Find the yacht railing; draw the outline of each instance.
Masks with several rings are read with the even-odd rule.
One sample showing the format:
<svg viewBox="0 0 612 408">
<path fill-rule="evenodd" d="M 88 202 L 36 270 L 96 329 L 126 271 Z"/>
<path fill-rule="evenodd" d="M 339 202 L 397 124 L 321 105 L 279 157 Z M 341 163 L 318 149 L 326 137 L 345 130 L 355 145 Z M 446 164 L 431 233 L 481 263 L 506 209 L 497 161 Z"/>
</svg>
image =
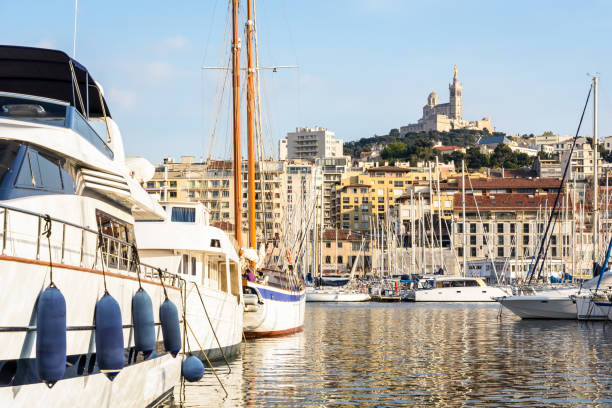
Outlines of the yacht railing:
<svg viewBox="0 0 612 408">
<path fill-rule="evenodd" d="M 96 258 L 91 268 L 110 269 L 125 273 L 136 277 L 139 265 L 141 277 L 156 281 L 162 278 L 166 285 L 178 286 L 181 280 L 180 276 L 138 261 L 133 249 L 137 248 L 133 244 L 105 234 L 90 228 L 43 214 L 28 210 L 0 204 L 1 230 L 1 255 L 7 255 L 7 246 L 10 241 L 21 239 L 18 235 L 25 235 L 20 231 L 14 231 L 9 228 L 9 222 L 12 213 L 31 216 L 37 226 L 37 232 L 33 250 L 35 254 L 33 258 L 37 260 L 41 260 L 41 246 L 44 252 L 46 248 L 44 234 L 47 221 L 51 223 L 52 229 L 52 237 L 61 236 L 61 241 L 54 240 L 52 245 L 55 251 L 60 253 L 59 260 L 55 260 L 53 264 L 65 264 L 81 267 L 89 267 L 85 263 L 86 258 Z M 71 261 L 66 258 L 66 252 L 77 248 L 67 248 L 67 236 L 71 229 L 76 230 L 80 235 L 80 244 L 78 250 L 78 262 Z M 96 242 L 96 247 L 92 252 L 88 250 L 88 243 Z"/>
<path fill-rule="evenodd" d="M 41 97 L 0 91 L 0 117 L 4 117 L 16 120 L 39 123 L 55 126 L 65 127 L 73 130 L 80 135 L 110 159 L 114 159 L 114 153 L 103 139 L 76 108 L 65 102 L 57 100 Z"/>
</svg>

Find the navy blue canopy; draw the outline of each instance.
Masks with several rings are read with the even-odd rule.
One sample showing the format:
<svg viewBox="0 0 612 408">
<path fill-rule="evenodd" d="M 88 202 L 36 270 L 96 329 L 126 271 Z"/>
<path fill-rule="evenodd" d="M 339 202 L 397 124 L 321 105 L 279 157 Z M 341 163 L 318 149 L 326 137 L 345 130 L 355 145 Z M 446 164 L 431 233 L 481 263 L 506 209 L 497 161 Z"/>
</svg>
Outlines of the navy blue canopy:
<svg viewBox="0 0 612 408">
<path fill-rule="evenodd" d="M 85 67 L 62 51 L 39 48 L 14 46 L 0 45 L 0 91 L 25 94 L 60 100 L 69 103 L 80 111 L 82 110 L 76 92 L 69 63 L 72 62 L 80 93 L 87 112 L 87 89 L 88 87 L 89 117 L 103 117 L 102 101 L 107 116 L 111 117 L 108 107 L 93 79 Z"/>
</svg>

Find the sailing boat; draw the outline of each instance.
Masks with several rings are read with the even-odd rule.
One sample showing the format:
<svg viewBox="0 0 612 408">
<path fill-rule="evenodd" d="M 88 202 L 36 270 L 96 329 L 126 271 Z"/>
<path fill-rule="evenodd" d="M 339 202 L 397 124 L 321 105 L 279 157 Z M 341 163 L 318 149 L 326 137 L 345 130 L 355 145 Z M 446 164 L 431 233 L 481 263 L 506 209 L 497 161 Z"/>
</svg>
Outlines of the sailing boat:
<svg viewBox="0 0 612 408">
<path fill-rule="evenodd" d="M 253 0 L 247 0 L 247 22 L 246 27 L 247 49 L 247 87 L 248 173 L 248 217 L 249 249 L 241 252 L 249 264 L 250 271 L 243 283 L 243 290 L 245 294 L 244 333 L 247 338 L 284 335 L 302 331 L 305 308 L 305 295 L 303 283 L 294 267 L 289 253 L 283 269 L 265 267 L 264 261 L 257 251 L 255 193 L 255 74 L 253 46 L 255 38 L 253 8 Z M 234 169 L 235 229 L 238 246 L 242 247 L 241 226 L 241 191 L 240 106 L 240 73 L 238 37 L 238 0 L 232 0 L 233 43 L 232 48 L 233 100 L 234 155 Z"/>
<path fill-rule="evenodd" d="M 537 291 L 529 286 L 516 288 L 520 291 L 531 289 L 534 293 L 530 295 L 521 295 L 496 298 L 498 302 L 522 318 L 574 319 L 577 317 L 582 320 L 606 320 L 608 311 L 604 303 L 610 303 L 607 299 L 602 299 L 602 294 L 598 292 L 602 282 L 608 282 L 612 277 L 606 270 L 612 242 L 611 240 L 600 276 L 585 282 L 580 288 L 548 289 Z M 552 224 L 553 232 L 559 213 L 557 206 L 565 181 L 584 115 L 592 90 L 594 99 L 594 146 L 595 168 L 593 181 L 595 200 L 594 199 L 593 240 L 594 245 L 592 254 L 594 263 L 597 258 L 597 244 L 599 234 L 597 216 L 597 196 L 599 187 L 597 171 L 597 77 L 594 77 L 592 86 L 589 91 L 575 137 L 563 173 L 555 202 L 551 211 L 548 224 L 540 243 L 538 255 L 529 270 L 530 282 L 535 275 L 537 279 L 543 268 L 546 252 L 542 257 L 543 249 L 547 248 L 548 231 Z M 591 291 L 594 285 L 596 290 Z M 605 307 L 600 309 L 599 304 Z M 541 259 L 541 264 L 537 263 Z"/>
<path fill-rule="evenodd" d="M 364 247 L 364 241 L 362 241 L 358 254 L 353 264 L 349 278 L 347 279 L 336 280 L 327 278 L 326 279 L 320 278 L 319 281 L 323 285 L 306 288 L 306 302 L 360 302 L 370 300 L 370 296 L 367 292 L 365 286 L 359 284 L 355 278 L 355 272 Z M 322 271 L 322 263 L 320 267 Z"/>
</svg>

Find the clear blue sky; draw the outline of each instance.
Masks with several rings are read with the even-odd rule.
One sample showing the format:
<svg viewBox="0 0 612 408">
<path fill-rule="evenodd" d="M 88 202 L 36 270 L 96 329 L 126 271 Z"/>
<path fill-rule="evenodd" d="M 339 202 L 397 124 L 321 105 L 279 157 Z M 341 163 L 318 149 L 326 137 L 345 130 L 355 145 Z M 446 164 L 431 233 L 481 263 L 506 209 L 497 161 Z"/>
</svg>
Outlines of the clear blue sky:
<svg viewBox="0 0 612 408">
<path fill-rule="evenodd" d="M 332 0 L 319 1 L 261 0 L 257 4 L 261 65 L 299 65 L 299 69 L 263 73 L 264 113 L 268 153 L 276 152 L 276 141 L 297 126 L 325 126 L 345 141 L 371 136 L 417 120 L 429 92 L 435 90 L 446 103 L 453 65 L 457 63 L 464 88 L 464 119 L 473 120 L 490 115 L 496 129 L 512 134 L 551 131 L 573 135 L 589 84 L 588 72 L 600 72 L 600 136 L 612 134 L 612 1 L 470 1 Z M 225 64 L 226 42 L 227 0 L 177 1 L 79 1 L 77 57 L 104 87 L 112 114 L 122 130 L 128 154 L 141 155 L 157 163 L 165 156 L 177 157 L 183 154 L 224 156 L 229 151 L 227 103 L 222 104 L 213 142 L 211 136 L 217 109 L 215 98 L 219 73 L 202 71 L 200 66 Z M 2 43 L 57 48 L 72 54 L 73 0 L 0 1 L 0 36 Z M 592 135 L 591 109 L 581 133 Z"/>
</svg>

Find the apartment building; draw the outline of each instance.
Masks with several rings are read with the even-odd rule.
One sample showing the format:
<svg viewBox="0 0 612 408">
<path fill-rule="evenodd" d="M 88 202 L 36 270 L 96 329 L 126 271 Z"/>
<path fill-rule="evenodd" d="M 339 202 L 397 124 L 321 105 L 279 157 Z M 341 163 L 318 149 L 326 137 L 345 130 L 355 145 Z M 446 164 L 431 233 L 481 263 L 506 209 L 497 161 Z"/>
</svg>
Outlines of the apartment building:
<svg viewBox="0 0 612 408">
<path fill-rule="evenodd" d="M 296 132 L 288 132 L 287 137 L 279 142 L 279 160 L 303 159 L 307 159 L 311 160 L 336 157 L 343 157 L 343 141 L 335 138 L 335 133 L 320 127 L 311 128 L 307 127 L 302 128 L 296 128 Z"/>
<path fill-rule="evenodd" d="M 272 243 L 276 245 L 281 238 L 283 229 L 287 221 L 285 217 L 287 184 L 287 165 L 286 161 L 264 160 L 255 164 L 255 214 L 256 236 L 258 242 Z M 242 169 L 242 226 L 243 234 L 247 235 L 249 222 L 248 205 L 248 172 L 247 162 L 243 160 Z"/>
<path fill-rule="evenodd" d="M 233 178 L 232 163 L 228 161 L 219 161 L 211 160 L 207 162 L 195 162 L 194 156 L 182 156 L 180 162 L 176 162 L 171 158 L 164 159 L 163 163 L 156 166 L 155 173 L 152 179 L 147 182 L 144 186 L 147 192 L 158 195 L 163 201 L 194 201 L 201 202 L 209 212 L 211 224 L 218 226 L 229 232 L 233 231 L 234 220 L 233 201 L 234 197 L 233 190 Z"/>
</svg>

